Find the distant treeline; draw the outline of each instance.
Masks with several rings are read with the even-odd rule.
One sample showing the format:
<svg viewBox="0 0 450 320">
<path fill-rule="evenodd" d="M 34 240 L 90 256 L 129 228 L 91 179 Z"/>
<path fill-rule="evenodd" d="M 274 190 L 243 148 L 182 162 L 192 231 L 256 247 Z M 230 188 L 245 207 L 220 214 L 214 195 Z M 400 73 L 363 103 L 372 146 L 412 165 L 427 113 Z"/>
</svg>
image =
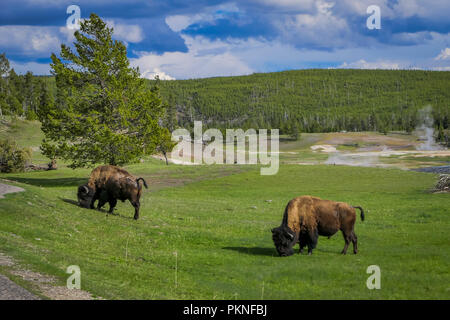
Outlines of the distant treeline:
<svg viewBox="0 0 450 320">
<path fill-rule="evenodd" d="M 29 120 L 37 120 L 38 116 L 37 115 L 40 109 L 45 109 L 45 106 L 54 103 L 54 95 L 55 87 L 54 78 L 48 77 L 35 76 L 30 72 L 28 72 L 24 75 L 17 75 L 13 68 L 9 72 L 8 76 L 0 78 L 0 116 L 6 115 L 10 115 L 23 117 Z"/>
<path fill-rule="evenodd" d="M 397 130 L 411 132 L 420 122 L 418 110 L 430 105 L 435 127 L 439 140 L 444 140 L 443 133 L 449 131 L 450 107 L 450 72 L 423 71 L 417 70 L 378 70 L 312 69 L 271 73 L 255 74 L 247 76 L 221 77 L 203 79 L 166 81 L 160 80 L 149 81 L 149 88 L 158 85 L 167 107 L 167 118 L 171 131 L 176 127 L 192 128 L 194 120 L 202 120 L 205 127 L 224 129 L 229 128 L 257 129 L 264 128 L 279 128 L 281 134 L 295 135 L 299 132 L 374 131 L 385 132 Z M 16 115 L 35 120 L 40 107 L 53 102 L 56 95 L 54 77 L 36 77 L 30 72 L 19 76 L 12 68 L 0 78 L 0 115 Z"/>
<path fill-rule="evenodd" d="M 312 69 L 229 77 L 221 77 L 190 80 L 158 81 L 162 94 L 171 109 L 175 107 L 179 126 L 192 128 L 194 120 L 202 120 L 207 127 L 226 128 L 279 128 L 282 134 L 290 134 L 298 130 L 304 132 L 365 131 L 375 131 L 384 132 L 396 130 L 412 131 L 420 121 L 417 111 L 428 105 L 432 106 L 435 128 L 442 131 L 449 128 L 450 104 L 450 72 L 439 72 L 412 70 L 382 70 Z"/>
</svg>

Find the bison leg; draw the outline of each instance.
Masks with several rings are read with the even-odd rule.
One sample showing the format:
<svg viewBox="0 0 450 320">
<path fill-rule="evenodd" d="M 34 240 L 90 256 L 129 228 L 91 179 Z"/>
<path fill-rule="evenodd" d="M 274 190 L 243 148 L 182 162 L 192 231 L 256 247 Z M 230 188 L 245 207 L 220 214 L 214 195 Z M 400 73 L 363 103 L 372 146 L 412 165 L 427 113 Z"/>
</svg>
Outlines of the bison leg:
<svg viewBox="0 0 450 320">
<path fill-rule="evenodd" d="M 99 199 L 97 206 L 97 210 L 99 210 L 103 207 L 106 202 L 107 201 L 105 201 L 101 199 Z"/>
<path fill-rule="evenodd" d="M 344 255 L 348 252 L 347 251 L 350 241 L 352 241 L 353 238 L 352 233 L 347 233 L 343 231 L 344 241 L 345 239 L 345 245 L 341 253 Z"/>
<path fill-rule="evenodd" d="M 303 252 L 303 250 L 306 245 L 305 243 L 301 243 L 300 241 L 299 246 L 299 254 L 302 254 Z"/>
<path fill-rule="evenodd" d="M 107 211 L 111 214 L 112 214 L 115 207 L 117 203 L 117 199 L 110 199 L 109 202 L 109 211 Z"/>
<path fill-rule="evenodd" d="M 134 218 L 136 221 L 139 217 L 139 214 L 140 202 L 138 201 L 134 202 L 132 202 L 133 207 L 135 208 L 135 213 Z"/>
<path fill-rule="evenodd" d="M 352 237 L 353 249 L 354 254 L 357 254 L 358 249 L 357 248 L 357 237 L 355 233 L 354 234 L 354 230 L 352 233 Z"/>
<path fill-rule="evenodd" d="M 318 240 L 318 235 L 319 237 L 318 231 L 316 228 L 315 230 L 310 232 L 309 234 L 310 238 L 308 242 L 308 255 L 311 255 L 314 248 L 316 248 Z"/>
<path fill-rule="evenodd" d="M 90 209 L 95 209 L 95 205 L 94 205 L 96 200 L 100 198 L 98 197 L 97 193 L 95 193 L 93 197 L 90 205 Z"/>
</svg>

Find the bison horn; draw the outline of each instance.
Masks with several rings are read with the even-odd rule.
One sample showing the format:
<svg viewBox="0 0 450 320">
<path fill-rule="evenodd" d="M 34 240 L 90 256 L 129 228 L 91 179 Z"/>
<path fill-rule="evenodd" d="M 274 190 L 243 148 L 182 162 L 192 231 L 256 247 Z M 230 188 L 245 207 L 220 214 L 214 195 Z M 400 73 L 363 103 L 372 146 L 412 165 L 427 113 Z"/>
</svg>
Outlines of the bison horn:
<svg viewBox="0 0 450 320">
<path fill-rule="evenodd" d="M 288 232 L 287 233 L 291 240 L 294 238 L 294 235 Z"/>
<path fill-rule="evenodd" d="M 86 192 L 84 193 L 89 193 L 89 191 L 88 187 L 84 185 L 85 186 L 82 186 L 84 191 Z"/>
</svg>

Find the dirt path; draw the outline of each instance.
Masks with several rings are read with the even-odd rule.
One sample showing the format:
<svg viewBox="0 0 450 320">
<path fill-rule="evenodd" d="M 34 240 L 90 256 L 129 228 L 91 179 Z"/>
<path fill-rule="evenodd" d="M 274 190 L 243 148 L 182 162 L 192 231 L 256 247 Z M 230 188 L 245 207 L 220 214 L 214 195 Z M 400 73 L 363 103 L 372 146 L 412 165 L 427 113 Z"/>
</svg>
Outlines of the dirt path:
<svg viewBox="0 0 450 320">
<path fill-rule="evenodd" d="M 20 277 L 23 280 L 30 284 L 32 288 L 38 292 L 43 296 L 53 300 L 91 300 L 95 298 L 87 291 L 74 289 L 69 289 L 64 286 L 58 286 L 54 277 L 24 269 L 12 258 L 0 252 L 0 266 L 6 267 L 3 273 L 12 276 Z M 0 300 L 40 300 L 40 298 L 13 282 L 7 276 L 0 274 Z M 96 297 L 96 299 L 103 299 L 100 297 Z"/>
<path fill-rule="evenodd" d="M 0 300 L 39 300 L 40 298 L 21 287 L 12 281 L 7 277 L 1 274 L 0 275 Z M 14 261 L 8 256 L 4 255 L 0 252 L 0 266 L 11 267 L 15 265 Z"/>
<path fill-rule="evenodd" d="M 0 300 L 40 300 L 38 297 L 21 287 L 16 284 L 7 278 L 7 277 L 0 274 Z"/>
<path fill-rule="evenodd" d="M 22 192 L 25 191 L 23 188 L 18 187 L 9 185 L 2 183 L 0 183 L 0 199 L 5 197 L 3 196 L 8 193 Z"/>
</svg>

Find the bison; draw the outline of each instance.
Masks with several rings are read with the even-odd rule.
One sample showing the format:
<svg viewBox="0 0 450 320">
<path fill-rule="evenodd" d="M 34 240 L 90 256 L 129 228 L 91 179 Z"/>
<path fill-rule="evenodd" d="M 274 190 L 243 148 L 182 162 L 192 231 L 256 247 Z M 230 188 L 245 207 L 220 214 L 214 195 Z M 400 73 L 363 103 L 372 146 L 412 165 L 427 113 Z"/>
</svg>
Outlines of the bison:
<svg viewBox="0 0 450 320">
<path fill-rule="evenodd" d="M 352 206 L 346 203 L 327 200 L 323 200 L 317 197 L 309 196 L 301 196 L 293 199 L 286 206 L 282 222 L 280 226 L 271 230 L 274 243 L 277 251 L 280 256 L 291 256 L 294 252 L 293 247 L 298 241 L 300 249 L 298 253 L 302 253 L 304 247 L 308 246 L 308 254 L 312 255 L 312 250 L 316 247 L 319 235 L 330 237 L 335 234 L 338 230 L 342 231 L 345 241 L 345 245 L 341 253 L 346 254 L 350 241 L 353 243 L 353 252 L 357 254 L 357 237 L 354 232 L 354 226 L 356 219 L 355 207 L 361 211 L 361 220 L 364 221 L 364 210 L 359 206 Z"/>
<path fill-rule="evenodd" d="M 134 219 L 139 219 L 140 198 L 142 194 L 142 187 L 138 181 L 142 180 L 144 187 L 148 189 L 146 181 L 142 178 L 136 178 L 123 169 L 112 165 L 104 165 L 96 168 L 92 171 L 89 180 L 87 184 L 79 186 L 77 195 L 78 197 L 78 201 L 81 207 L 94 209 L 94 202 L 99 199 L 97 209 L 99 209 L 107 202 L 109 202 L 109 213 L 112 213 L 116 205 L 118 200 L 124 201 L 128 199 L 135 209 Z"/>
</svg>

